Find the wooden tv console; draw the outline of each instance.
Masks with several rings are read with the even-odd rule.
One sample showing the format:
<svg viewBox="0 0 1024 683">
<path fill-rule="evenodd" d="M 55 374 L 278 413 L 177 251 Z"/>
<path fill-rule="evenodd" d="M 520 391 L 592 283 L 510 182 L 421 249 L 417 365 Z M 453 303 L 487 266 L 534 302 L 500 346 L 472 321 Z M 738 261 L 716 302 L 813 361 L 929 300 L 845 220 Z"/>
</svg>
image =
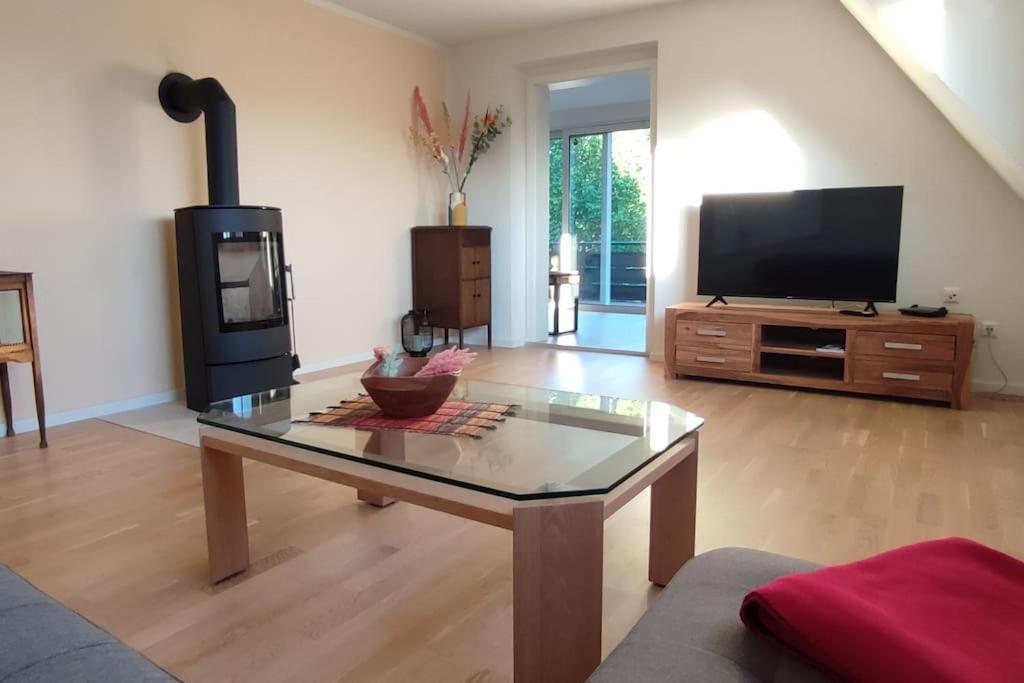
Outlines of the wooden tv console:
<svg viewBox="0 0 1024 683">
<path fill-rule="evenodd" d="M 883 311 L 876 317 L 846 316 L 831 309 L 782 306 L 718 305 L 709 308 L 703 303 L 683 303 L 666 308 L 665 331 L 666 376 L 672 378 L 685 375 L 870 394 L 927 399 L 948 402 L 953 408 L 966 409 L 970 401 L 970 366 L 974 337 L 974 319 L 968 315 L 950 315 L 944 318 L 907 317 L 894 311 Z M 819 347 L 833 344 L 839 351 L 819 351 Z"/>
</svg>

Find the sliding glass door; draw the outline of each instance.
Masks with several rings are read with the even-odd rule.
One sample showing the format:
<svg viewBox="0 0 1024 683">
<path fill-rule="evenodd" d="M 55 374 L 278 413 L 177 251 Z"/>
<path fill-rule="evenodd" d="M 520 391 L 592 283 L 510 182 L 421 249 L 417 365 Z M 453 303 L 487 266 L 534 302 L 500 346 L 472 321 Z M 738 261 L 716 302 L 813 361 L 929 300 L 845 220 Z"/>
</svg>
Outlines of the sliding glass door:
<svg viewBox="0 0 1024 683">
<path fill-rule="evenodd" d="M 650 199 L 650 132 L 648 127 L 621 126 L 615 128 L 563 132 L 551 138 L 549 150 L 550 176 L 549 252 L 553 269 L 579 271 L 581 275 L 581 300 L 585 303 L 608 306 L 642 306 L 646 301 L 646 253 L 648 210 Z"/>
</svg>

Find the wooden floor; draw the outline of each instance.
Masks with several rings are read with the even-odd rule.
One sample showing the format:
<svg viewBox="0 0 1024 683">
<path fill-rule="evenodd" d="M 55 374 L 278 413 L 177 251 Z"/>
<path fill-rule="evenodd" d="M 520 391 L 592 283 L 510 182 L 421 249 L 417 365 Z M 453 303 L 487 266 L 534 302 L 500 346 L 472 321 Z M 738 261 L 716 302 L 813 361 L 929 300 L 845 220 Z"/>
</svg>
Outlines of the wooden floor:
<svg viewBox="0 0 1024 683">
<path fill-rule="evenodd" d="M 208 587 L 198 451 L 188 446 L 104 422 L 89 421 L 52 429 L 48 452 L 36 450 L 34 433 L 0 440 L 0 560 L 187 681 L 508 681 L 511 673 L 511 536 L 506 532 L 401 503 L 381 510 L 358 503 L 352 490 L 256 463 L 246 465 L 253 569 L 223 586 Z M 958 412 L 935 406 L 702 381 L 665 381 L 661 366 L 641 358 L 532 348 L 484 352 L 468 374 L 481 378 L 621 396 L 663 398 L 707 418 L 701 437 L 697 531 L 698 552 L 721 546 L 749 546 L 829 563 L 846 561 L 908 542 L 956 534 L 969 537 L 1024 557 L 1024 403 L 978 398 L 974 411 Z M 606 533 L 605 652 L 617 643 L 658 592 L 646 581 L 648 498 L 644 494 L 609 520 Z"/>
</svg>

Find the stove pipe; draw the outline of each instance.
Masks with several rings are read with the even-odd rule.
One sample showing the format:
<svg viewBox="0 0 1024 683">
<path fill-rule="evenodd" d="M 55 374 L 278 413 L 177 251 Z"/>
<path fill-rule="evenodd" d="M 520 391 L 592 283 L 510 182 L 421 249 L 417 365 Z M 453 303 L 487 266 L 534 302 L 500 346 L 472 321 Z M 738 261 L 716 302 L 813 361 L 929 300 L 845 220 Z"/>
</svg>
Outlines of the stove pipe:
<svg viewBox="0 0 1024 683">
<path fill-rule="evenodd" d="M 236 119 L 234 104 L 220 83 L 214 78 L 193 79 L 181 73 L 169 73 L 160 81 L 158 93 L 160 102 L 165 112 L 176 121 L 187 123 L 196 120 L 201 114 L 205 114 L 205 130 L 209 201 L 210 205 L 233 206 L 239 204 L 239 194 Z"/>
</svg>

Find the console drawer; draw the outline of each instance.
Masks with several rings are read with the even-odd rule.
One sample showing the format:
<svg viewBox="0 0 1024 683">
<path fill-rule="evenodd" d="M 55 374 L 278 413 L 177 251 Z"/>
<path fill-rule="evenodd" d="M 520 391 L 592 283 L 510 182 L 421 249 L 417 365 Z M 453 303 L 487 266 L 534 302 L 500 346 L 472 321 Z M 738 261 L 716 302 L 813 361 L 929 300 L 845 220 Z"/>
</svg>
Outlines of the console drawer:
<svg viewBox="0 0 1024 683">
<path fill-rule="evenodd" d="M 956 337 L 949 335 L 918 334 L 858 331 L 856 338 L 855 349 L 858 356 L 867 355 L 884 357 L 942 361 L 952 361 L 955 356 Z"/>
<path fill-rule="evenodd" d="M 678 320 L 676 327 L 676 344 L 680 346 L 743 349 L 752 349 L 753 333 L 753 323 L 719 323 L 685 320 Z"/>
<path fill-rule="evenodd" d="M 855 363 L 854 372 L 854 383 L 864 384 L 948 391 L 952 389 L 952 367 L 945 367 L 940 364 L 922 364 L 911 360 L 858 358 Z"/>
<path fill-rule="evenodd" d="M 752 353 L 748 350 L 723 349 L 681 346 L 677 345 L 675 355 L 676 365 L 684 370 L 697 368 L 702 369 L 714 369 L 748 373 L 752 371 Z"/>
</svg>

